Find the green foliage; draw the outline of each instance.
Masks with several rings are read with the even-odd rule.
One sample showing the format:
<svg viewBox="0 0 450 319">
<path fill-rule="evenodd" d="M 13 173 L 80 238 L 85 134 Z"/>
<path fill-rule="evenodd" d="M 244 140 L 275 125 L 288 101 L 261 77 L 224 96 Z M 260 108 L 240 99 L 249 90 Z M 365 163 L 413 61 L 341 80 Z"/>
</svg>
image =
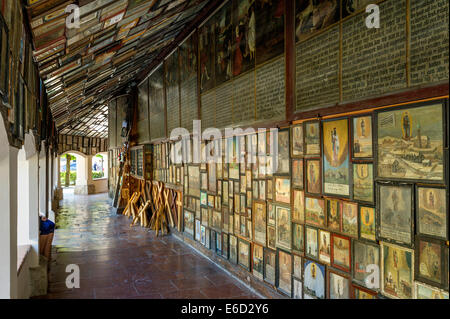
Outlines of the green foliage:
<svg viewBox="0 0 450 319">
<path fill-rule="evenodd" d="M 77 173 L 75 172 L 70 172 L 70 185 L 75 185 L 76 183 Z M 65 172 L 61 172 L 60 175 L 61 181 L 61 185 L 63 185 L 64 187 L 65 183 L 66 174 Z"/>
<path fill-rule="evenodd" d="M 94 172 L 93 170 L 92 174 L 92 178 L 95 179 L 105 178 L 104 177 L 104 173 L 102 172 Z"/>
</svg>

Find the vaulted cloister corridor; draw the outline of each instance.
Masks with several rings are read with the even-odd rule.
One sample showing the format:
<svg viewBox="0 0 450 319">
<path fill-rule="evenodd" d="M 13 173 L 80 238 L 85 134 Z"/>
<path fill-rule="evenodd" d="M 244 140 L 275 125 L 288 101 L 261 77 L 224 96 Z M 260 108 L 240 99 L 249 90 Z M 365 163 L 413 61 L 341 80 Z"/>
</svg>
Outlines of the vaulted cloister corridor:
<svg viewBox="0 0 450 319">
<path fill-rule="evenodd" d="M 41 297 L 47 299 L 63 299 L 94 298 L 98 299 L 115 298 L 186 298 L 190 299 L 217 298 L 258 298 L 251 291 L 183 243 L 170 236 L 157 238 L 152 231 L 139 227 L 130 228 L 130 222 L 125 216 L 113 214 L 110 209 L 110 201 L 107 194 L 89 195 L 74 195 L 71 189 L 64 191 L 64 198 L 61 202 L 60 211 L 56 220 L 57 227 L 53 244 L 52 259 L 50 265 L 48 295 Z M 74 263 L 80 267 L 80 289 L 68 289 L 65 282 L 67 277 L 66 266 Z"/>
</svg>

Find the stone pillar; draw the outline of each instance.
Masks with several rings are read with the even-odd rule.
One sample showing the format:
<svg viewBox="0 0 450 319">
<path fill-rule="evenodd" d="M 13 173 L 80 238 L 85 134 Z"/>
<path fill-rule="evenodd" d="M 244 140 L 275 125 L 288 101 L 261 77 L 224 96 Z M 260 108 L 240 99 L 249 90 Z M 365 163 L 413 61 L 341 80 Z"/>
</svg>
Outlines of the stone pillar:
<svg viewBox="0 0 450 319">
<path fill-rule="evenodd" d="M 3 123 L 3 117 L 0 116 L 0 186 L 0 204 L 1 202 L 0 216 L 0 298 L 4 299 L 17 298 L 17 161 L 18 149 L 10 147 L 7 132 Z"/>
<path fill-rule="evenodd" d="M 45 215 L 43 216 L 47 216 L 47 209 L 46 204 L 47 206 L 46 195 L 47 197 L 46 188 L 46 159 L 45 142 L 43 141 L 41 145 L 41 149 L 39 155 L 39 213 Z"/>
<path fill-rule="evenodd" d="M 31 248 L 30 257 L 31 264 L 29 265 L 32 267 L 37 267 L 39 264 L 39 227 L 40 223 L 39 214 L 39 157 L 37 153 L 36 153 L 28 159 L 29 169 L 29 182 L 28 186 L 29 204 L 29 236 Z"/>
<path fill-rule="evenodd" d="M 56 168 L 56 177 L 55 175 L 56 180 L 55 199 L 57 201 L 58 207 L 59 205 L 59 201 L 63 199 L 63 191 L 61 185 L 61 157 L 58 155 L 56 158 L 56 164 L 55 162 Z"/>
<path fill-rule="evenodd" d="M 92 174 L 92 156 L 85 156 L 87 157 L 77 155 L 77 177 L 75 190 L 75 194 L 80 195 L 84 195 L 93 194 L 95 191 L 95 187 L 93 183 Z"/>
</svg>

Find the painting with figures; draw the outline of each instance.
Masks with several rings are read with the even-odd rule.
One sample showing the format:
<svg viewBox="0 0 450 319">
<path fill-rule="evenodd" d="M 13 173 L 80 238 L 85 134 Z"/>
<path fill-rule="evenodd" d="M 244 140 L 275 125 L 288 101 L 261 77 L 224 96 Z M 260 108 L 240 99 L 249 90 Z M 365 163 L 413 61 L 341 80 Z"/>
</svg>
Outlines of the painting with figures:
<svg viewBox="0 0 450 319">
<path fill-rule="evenodd" d="M 325 299 L 325 278 L 326 280 L 325 266 L 310 260 L 305 259 L 304 266 L 304 292 L 313 297 L 321 299 Z"/>
<path fill-rule="evenodd" d="M 232 72 L 233 76 L 237 76 L 254 68 L 256 59 L 256 26 L 255 5 L 255 1 L 245 0 L 235 0 L 233 3 L 233 18 L 234 20 L 232 33 L 233 37 L 233 54 L 232 58 L 233 62 L 233 68 Z"/>
<path fill-rule="evenodd" d="M 377 124 L 378 148 L 378 177 L 388 179 L 424 180 L 437 181 L 443 181 L 444 177 L 444 151 L 443 134 L 444 130 L 443 125 L 443 106 L 441 103 L 410 108 L 404 108 L 392 111 L 386 111 L 378 113 Z"/>
<path fill-rule="evenodd" d="M 209 20 L 206 24 L 199 29 L 198 38 L 199 53 L 200 75 L 200 82 L 201 92 L 204 92 L 212 88 L 213 88 L 215 80 L 214 77 L 214 61 L 215 63 L 214 54 L 214 24 L 213 20 Z"/>
<path fill-rule="evenodd" d="M 431 236 L 445 240 L 448 239 L 448 218 L 447 205 L 446 188 L 418 187 L 417 190 L 417 230 L 419 234 Z"/>
<path fill-rule="evenodd" d="M 373 158 L 372 127 L 372 117 L 370 116 L 361 117 L 353 118 L 353 122 L 352 133 L 353 131 L 352 142 L 353 147 L 352 149 L 353 153 L 353 158 L 356 159 Z"/>
<path fill-rule="evenodd" d="M 374 194 L 373 171 L 373 164 L 353 164 L 353 198 L 356 200 L 371 203 L 374 201 Z"/>
<path fill-rule="evenodd" d="M 216 54 L 215 73 L 216 85 L 219 85 L 231 79 L 233 75 L 232 57 L 233 45 L 232 7 L 232 2 L 228 1 L 216 14 L 213 18 L 215 25 L 215 56 Z"/>
<path fill-rule="evenodd" d="M 346 196 L 350 196 L 350 168 L 349 149 L 348 126 L 348 119 L 340 119 L 342 120 L 323 121 L 323 175 L 324 193 L 333 195 Z"/>
</svg>

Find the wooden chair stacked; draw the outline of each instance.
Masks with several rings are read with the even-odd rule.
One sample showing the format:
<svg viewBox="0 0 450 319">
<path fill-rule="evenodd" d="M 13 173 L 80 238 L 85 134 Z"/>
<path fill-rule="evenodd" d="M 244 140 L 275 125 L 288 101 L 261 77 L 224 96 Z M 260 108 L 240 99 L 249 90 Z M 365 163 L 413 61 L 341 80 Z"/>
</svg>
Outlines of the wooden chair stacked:
<svg viewBox="0 0 450 319">
<path fill-rule="evenodd" d="M 162 236 L 169 233 L 169 226 L 166 214 L 167 205 L 165 199 L 164 194 L 164 184 L 161 182 L 153 182 L 152 188 L 153 202 L 155 211 L 150 221 L 150 228 L 156 232 L 156 236 L 159 236 L 160 231 Z"/>
</svg>

